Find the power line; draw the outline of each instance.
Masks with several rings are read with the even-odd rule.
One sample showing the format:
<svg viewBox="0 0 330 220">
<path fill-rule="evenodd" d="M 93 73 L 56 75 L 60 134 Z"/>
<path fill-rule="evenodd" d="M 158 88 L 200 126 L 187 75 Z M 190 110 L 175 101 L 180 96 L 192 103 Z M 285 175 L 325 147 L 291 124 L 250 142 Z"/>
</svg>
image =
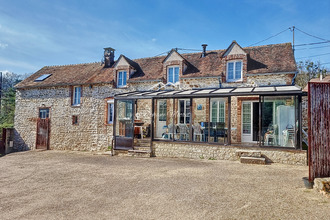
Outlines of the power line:
<svg viewBox="0 0 330 220">
<path fill-rule="evenodd" d="M 199 51 L 199 52 L 204 50 L 198 49 L 188 49 L 180 48 L 176 48 L 179 50 L 193 51 Z"/>
<path fill-rule="evenodd" d="M 313 47 L 307 48 L 303 48 L 297 49 L 295 50 L 300 50 L 313 49 L 323 48 L 330 47 L 330 45 L 328 45 L 326 46 Z"/>
<path fill-rule="evenodd" d="M 309 48 L 305 48 L 295 49 L 297 50 L 301 50 L 312 49 L 323 48 L 330 47 L 330 45 L 326 46 L 314 47 Z"/>
<path fill-rule="evenodd" d="M 291 28 L 288 28 L 278 33 L 263 40 L 253 44 L 249 45 L 248 47 L 255 45 L 268 40 L 281 34 L 286 31 L 290 29 Z"/>
<path fill-rule="evenodd" d="M 166 54 L 170 52 L 171 51 L 167 51 L 165 52 L 164 52 L 155 56 L 155 57 L 160 56 L 164 54 Z"/>
<path fill-rule="evenodd" d="M 294 46 L 305 46 L 312 45 L 321 44 L 330 43 L 330 41 L 328 42 L 316 42 L 312 43 L 300 44 Z"/>
<path fill-rule="evenodd" d="M 303 31 L 298 28 L 296 28 L 297 30 L 307 35 L 318 39 L 321 40 L 325 41 L 330 42 L 330 40 L 315 36 L 315 35 L 310 34 Z"/>
<path fill-rule="evenodd" d="M 325 54 L 321 54 L 309 56 L 304 57 L 296 58 L 297 59 L 309 58 L 314 57 L 326 55 L 329 55 L 330 53 L 323 53 Z"/>
</svg>

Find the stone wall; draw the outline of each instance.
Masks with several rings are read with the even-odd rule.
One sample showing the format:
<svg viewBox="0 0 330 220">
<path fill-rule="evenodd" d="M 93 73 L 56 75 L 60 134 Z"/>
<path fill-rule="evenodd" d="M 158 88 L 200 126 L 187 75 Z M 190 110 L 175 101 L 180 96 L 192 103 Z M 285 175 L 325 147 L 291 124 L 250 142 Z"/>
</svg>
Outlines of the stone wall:
<svg viewBox="0 0 330 220">
<path fill-rule="evenodd" d="M 39 108 L 46 107 L 50 107 L 50 149 L 73 150 L 104 150 L 111 144 L 112 138 L 112 126 L 105 126 L 105 115 L 106 103 L 105 98 L 113 96 L 121 90 L 114 89 L 109 85 L 100 85 L 92 87 L 84 86 L 82 88 L 81 106 L 71 106 L 71 100 L 70 87 L 63 87 L 36 89 L 21 89 L 17 91 L 16 101 L 15 124 L 15 137 L 14 146 L 15 150 L 20 150 L 35 149 L 36 141 L 36 121 L 38 117 Z M 78 116 L 78 125 L 73 125 L 72 120 L 72 116 Z"/>
<path fill-rule="evenodd" d="M 314 186 L 313 188 L 317 191 L 322 193 L 323 194 L 327 194 L 330 198 L 330 177 L 325 177 L 327 178 L 315 178 L 314 181 Z"/>
<path fill-rule="evenodd" d="M 302 127 L 307 133 L 308 129 L 308 96 L 303 96 L 302 99 Z"/>
<path fill-rule="evenodd" d="M 260 151 L 262 156 L 265 157 L 268 163 L 279 163 L 297 165 L 307 165 L 307 152 L 298 150 L 290 150 L 270 148 L 269 149 L 263 148 L 248 147 L 226 146 L 212 145 L 202 144 L 184 143 L 164 142 L 158 141 L 153 143 L 153 150 L 154 156 L 159 157 L 185 158 L 200 159 L 233 160 L 240 160 L 236 152 L 236 151 L 240 149 L 244 149 Z"/>
</svg>

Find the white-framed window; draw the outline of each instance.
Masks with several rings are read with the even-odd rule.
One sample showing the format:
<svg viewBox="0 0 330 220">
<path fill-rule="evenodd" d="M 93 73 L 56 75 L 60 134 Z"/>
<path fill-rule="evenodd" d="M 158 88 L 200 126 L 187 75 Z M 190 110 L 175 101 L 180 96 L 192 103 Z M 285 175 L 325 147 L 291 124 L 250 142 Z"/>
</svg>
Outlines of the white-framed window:
<svg viewBox="0 0 330 220">
<path fill-rule="evenodd" d="M 119 71 L 118 74 L 117 86 L 120 87 L 124 87 L 126 86 L 127 72 L 125 71 Z"/>
<path fill-rule="evenodd" d="M 191 109 L 190 108 L 190 100 L 188 99 L 180 99 L 179 101 L 178 99 L 179 119 L 179 123 L 182 124 L 189 124 L 190 122 Z"/>
<path fill-rule="evenodd" d="M 231 61 L 227 62 L 227 82 L 243 81 L 242 80 L 242 76 L 243 62 L 241 61 Z"/>
<path fill-rule="evenodd" d="M 173 83 L 173 84 L 177 82 L 179 82 L 179 70 L 180 70 L 179 66 L 174 66 L 172 67 L 168 67 L 167 72 L 167 82 Z"/>
<path fill-rule="evenodd" d="M 49 118 L 49 108 L 40 108 L 39 111 L 39 118 L 44 119 Z"/>
<path fill-rule="evenodd" d="M 107 103 L 107 124 L 113 124 L 114 116 L 114 100 L 112 99 L 113 100 L 108 100 Z"/>
<path fill-rule="evenodd" d="M 80 105 L 81 103 L 81 86 L 74 86 L 73 89 L 73 100 L 72 104 L 76 106 Z"/>
<path fill-rule="evenodd" d="M 211 122 L 225 122 L 225 101 L 222 99 L 211 99 Z"/>
</svg>

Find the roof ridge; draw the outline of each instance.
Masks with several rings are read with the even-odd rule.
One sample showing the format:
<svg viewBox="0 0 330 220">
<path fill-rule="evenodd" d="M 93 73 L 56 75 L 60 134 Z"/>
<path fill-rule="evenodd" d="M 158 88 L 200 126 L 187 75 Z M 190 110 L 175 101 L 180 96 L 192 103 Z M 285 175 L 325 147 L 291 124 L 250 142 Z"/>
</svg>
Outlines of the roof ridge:
<svg viewBox="0 0 330 220">
<path fill-rule="evenodd" d="M 263 47 L 268 47 L 273 46 L 271 47 L 276 46 L 285 45 L 290 44 L 291 46 L 291 42 L 287 42 L 285 43 L 271 44 L 265 45 L 253 46 L 247 47 L 243 47 L 243 49 L 260 48 Z"/>
<path fill-rule="evenodd" d="M 74 66 L 82 65 L 91 64 L 99 64 L 97 63 L 101 64 L 101 62 L 97 61 L 93 62 L 83 63 L 72 64 L 68 64 L 58 65 L 48 65 L 43 67 L 59 67 Z"/>
</svg>

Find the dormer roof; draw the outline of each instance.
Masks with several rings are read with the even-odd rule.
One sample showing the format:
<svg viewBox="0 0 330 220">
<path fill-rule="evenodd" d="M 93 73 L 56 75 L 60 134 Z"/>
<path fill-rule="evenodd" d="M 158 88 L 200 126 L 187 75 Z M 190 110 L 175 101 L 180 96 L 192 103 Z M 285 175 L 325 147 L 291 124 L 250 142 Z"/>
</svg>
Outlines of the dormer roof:
<svg viewBox="0 0 330 220">
<path fill-rule="evenodd" d="M 234 40 L 230 45 L 225 51 L 226 52 L 224 52 L 222 57 L 225 57 L 229 55 L 245 55 L 247 54 L 241 46 Z"/>
<path fill-rule="evenodd" d="M 181 54 L 177 52 L 177 50 L 173 48 L 164 59 L 163 62 L 164 63 L 170 60 L 173 61 L 171 60 L 180 61 L 184 61 L 185 59 Z"/>
</svg>

